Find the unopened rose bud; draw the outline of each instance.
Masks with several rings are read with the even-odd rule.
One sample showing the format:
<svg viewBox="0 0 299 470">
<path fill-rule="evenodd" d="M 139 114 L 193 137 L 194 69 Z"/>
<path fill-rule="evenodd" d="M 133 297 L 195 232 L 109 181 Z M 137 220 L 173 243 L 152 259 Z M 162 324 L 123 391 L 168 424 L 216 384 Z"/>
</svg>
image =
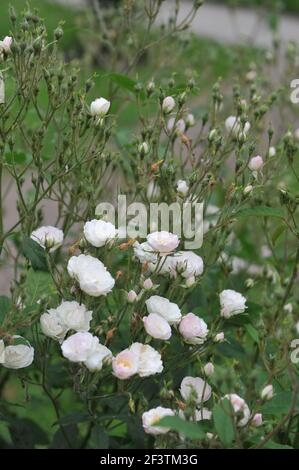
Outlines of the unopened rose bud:
<svg viewBox="0 0 299 470">
<path fill-rule="evenodd" d="M 290 303 L 286 304 L 285 304 L 283 308 L 284 311 L 288 313 L 292 314 L 293 310 L 293 305 Z"/>
<path fill-rule="evenodd" d="M 174 109 L 175 105 L 175 101 L 173 97 L 169 96 L 165 97 L 162 104 L 162 108 L 163 112 L 167 114 L 171 112 Z"/>
<path fill-rule="evenodd" d="M 225 337 L 224 333 L 222 332 L 218 333 L 214 338 L 214 342 L 223 342 Z"/>
<path fill-rule="evenodd" d="M 149 144 L 148 146 L 147 142 L 144 142 L 140 144 L 138 148 L 140 155 L 142 156 L 146 155 L 149 151 Z"/>
<path fill-rule="evenodd" d="M 269 157 L 274 157 L 276 154 L 276 149 L 273 145 L 271 148 L 270 146 L 268 153 Z"/>
<path fill-rule="evenodd" d="M 208 139 L 211 143 L 215 138 L 217 135 L 217 131 L 216 129 L 213 129 L 209 132 Z"/>
<path fill-rule="evenodd" d="M 251 278 L 249 278 L 245 280 L 245 285 L 248 289 L 253 287 L 255 283 L 253 279 Z"/>
<path fill-rule="evenodd" d="M 206 435 L 207 439 L 212 440 L 214 438 L 214 434 L 209 432 L 207 432 Z"/>
<path fill-rule="evenodd" d="M 147 86 L 146 88 L 147 92 L 149 95 L 154 91 L 155 87 L 155 83 L 152 81 L 150 81 Z"/>
<path fill-rule="evenodd" d="M 195 119 L 193 114 L 190 113 L 186 116 L 185 121 L 186 125 L 189 127 L 190 127 L 194 126 L 195 122 Z"/>
<path fill-rule="evenodd" d="M 274 394 L 273 386 L 270 384 L 266 386 L 265 386 L 261 392 L 261 396 L 262 400 L 269 400 L 273 398 Z"/>
<path fill-rule="evenodd" d="M 249 162 L 248 166 L 251 171 L 257 171 L 261 170 L 264 164 L 263 160 L 261 156 L 258 156 L 251 158 Z"/>
<path fill-rule="evenodd" d="M 134 290 L 130 290 L 127 295 L 127 299 L 129 303 L 133 303 L 136 300 L 137 296 L 136 292 Z"/>
<path fill-rule="evenodd" d="M 258 427 L 262 425 L 263 424 L 263 420 L 262 415 L 261 413 L 256 413 L 253 417 L 251 421 L 252 426 L 254 427 Z"/>
<path fill-rule="evenodd" d="M 253 186 L 252 185 L 248 185 L 244 188 L 243 193 L 245 195 L 247 195 L 251 193 L 253 189 Z"/>
<path fill-rule="evenodd" d="M 152 289 L 153 285 L 153 284 L 150 278 L 146 279 L 143 283 L 143 285 L 144 289 L 148 290 Z"/>
<path fill-rule="evenodd" d="M 213 364 L 211 362 L 207 363 L 204 367 L 204 372 L 207 377 L 209 377 L 213 375 L 214 373 L 214 369 L 215 369 Z"/>
</svg>

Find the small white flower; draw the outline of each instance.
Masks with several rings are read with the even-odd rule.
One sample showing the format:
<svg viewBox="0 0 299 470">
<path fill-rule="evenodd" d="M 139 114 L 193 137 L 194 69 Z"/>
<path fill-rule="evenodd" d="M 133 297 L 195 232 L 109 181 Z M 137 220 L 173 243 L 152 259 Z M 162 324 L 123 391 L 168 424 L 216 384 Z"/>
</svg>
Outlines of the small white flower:
<svg viewBox="0 0 299 470">
<path fill-rule="evenodd" d="M 162 108 L 163 112 L 168 114 L 169 113 L 174 109 L 175 105 L 175 101 L 173 97 L 169 96 L 165 97 L 162 103 Z"/>
<path fill-rule="evenodd" d="M 188 313 L 187 315 L 183 316 L 179 326 L 179 330 L 186 342 L 193 344 L 202 344 L 206 341 L 209 330 L 208 331 L 207 325 L 204 320 L 200 318 L 192 313 Z"/>
<path fill-rule="evenodd" d="M 269 149 L 268 153 L 269 157 L 274 157 L 276 154 L 276 148 L 273 146 L 272 145 Z"/>
<path fill-rule="evenodd" d="M 183 196 L 186 196 L 189 190 L 189 188 L 187 182 L 184 180 L 178 180 L 177 183 L 176 189 L 179 194 Z"/>
<path fill-rule="evenodd" d="M 147 237 L 147 242 L 152 248 L 155 252 L 159 252 L 161 254 L 167 254 L 172 252 L 176 249 L 180 242 L 178 238 L 175 234 L 165 231 L 158 231 L 150 233 Z"/>
<path fill-rule="evenodd" d="M 182 317 L 181 312 L 177 304 L 171 302 L 166 298 L 156 295 L 154 295 L 147 299 L 145 303 L 149 314 L 154 313 L 158 314 L 166 320 L 170 325 L 173 324 L 179 323 Z"/>
<path fill-rule="evenodd" d="M 167 340 L 171 337 L 172 331 L 171 333 L 171 328 L 169 324 L 164 318 L 159 315 L 155 313 L 152 313 L 147 316 L 143 317 L 144 326 L 147 333 L 147 334 L 156 339 Z"/>
<path fill-rule="evenodd" d="M 146 433 L 154 435 L 165 434 L 169 432 L 169 428 L 163 427 L 159 427 L 158 424 L 161 419 L 166 416 L 173 416 L 175 415 L 174 411 L 169 408 L 165 408 L 160 406 L 143 413 L 142 418 L 142 422 L 144 430 Z"/>
<path fill-rule="evenodd" d="M 107 295 L 112 289 L 114 287 L 115 281 L 102 262 L 91 256 L 82 254 L 77 257 L 75 256 L 70 258 L 67 268 L 70 276 L 78 281 L 79 284 L 82 291 L 91 296 L 97 297 L 101 295 Z"/>
<path fill-rule="evenodd" d="M 29 343 L 25 344 L 10 345 L 5 347 L 3 341 L 1 341 L 0 346 L 0 362 L 5 368 L 14 369 L 18 369 L 27 367 L 31 365 L 33 361 L 34 357 L 34 349 Z M 12 339 L 22 339 L 22 337 L 15 335 Z"/>
<path fill-rule="evenodd" d="M 248 422 L 250 418 L 250 412 L 249 408 L 244 399 L 239 396 L 236 394 L 228 394 L 224 396 L 224 398 L 229 400 L 231 404 L 236 415 L 237 425 L 237 426 L 242 427 L 244 427 Z"/>
<path fill-rule="evenodd" d="M 86 239 L 92 246 L 97 247 L 101 247 L 105 245 L 109 241 L 115 238 L 117 234 L 117 231 L 115 227 L 112 223 L 101 220 L 94 219 L 85 223 L 83 231 Z"/>
<path fill-rule="evenodd" d="M 203 402 L 208 401 L 211 396 L 212 389 L 209 384 L 199 377 L 193 377 L 187 376 L 182 380 L 180 388 L 180 392 L 183 399 L 187 401 L 191 399 L 197 404 L 201 404 Z"/>
<path fill-rule="evenodd" d="M 38 243 L 44 249 L 48 249 L 52 252 L 62 245 L 64 237 L 63 231 L 55 227 L 49 226 L 43 226 L 33 231 L 31 235 L 31 239 Z"/>
<path fill-rule="evenodd" d="M 233 290 L 227 289 L 229 290 L 223 290 L 220 294 L 221 315 L 225 318 L 229 318 L 234 315 L 239 314 L 244 312 L 246 308 L 246 298 L 241 294 Z"/>
<path fill-rule="evenodd" d="M 163 365 L 160 353 L 153 348 L 151 346 L 139 343 L 134 343 L 130 346 L 129 351 L 138 356 L 138 370 L 137 372 L 140 377 L 146 377 L 160 373 L 163 371 Z"/>
<path fill-rule="evenodd" d="M 105 116 L 108 112 L 110 107 L 110 101 L 106 100 L 106 99 L 101 97 L 93 101 L 90 106 L 90 112 L 92 116 L 96 116 L 101 117 Z"/>
<path fill-rule="evenodd" d="M 274 394 L 274 390 L 272 385 L 270 384 L 269 384 L 262 389 L 261 394 L 261 398 L 264 400 L 269 400 L 273 398 Z"/>
</svg>

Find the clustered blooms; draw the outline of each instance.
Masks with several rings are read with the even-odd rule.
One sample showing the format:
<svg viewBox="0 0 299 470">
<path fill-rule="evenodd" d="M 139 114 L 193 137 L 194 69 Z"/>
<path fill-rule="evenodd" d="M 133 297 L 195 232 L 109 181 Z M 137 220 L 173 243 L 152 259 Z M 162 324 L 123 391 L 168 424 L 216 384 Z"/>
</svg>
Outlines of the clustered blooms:
<svg viewBox="0 0 299 470">
<path fill-rule="evenodd" d="M 40 320 L 42 332 L 47 336 L 59 341 L 62 341 L 70 330 L 78 331 L 89 331 L 92 318 L 92 312 L 87 310 L 85 306 L 75 301 L 63 301 L 56 309 L 52 308 L 42 315 L 41 316 Z"/>
<path fill-rule="evenodd" d="M 122 380 L 128 379 L 137 373 L 141 377 L 147 377 L 162 372 L 163 366 L 160 353 L 150 346 L 136 342 L 132 344 L 130 347 L 122 351 L 113 358 L 112 365 L 113 372 L 116 377 Z"/>
<path fill-rule="evenodd" d="M 99 339 L 88 332 L 84 332 L 80 331 L 70 336 L 62 343 L 61 347 L 63 356 L 72 362 L 79 362 L 84 364 L 90 371 L 100 371 L 105 363 L 110 363 L 112 359 L 112 352 L 105 346 L 99 343 Z"/>
</svg>

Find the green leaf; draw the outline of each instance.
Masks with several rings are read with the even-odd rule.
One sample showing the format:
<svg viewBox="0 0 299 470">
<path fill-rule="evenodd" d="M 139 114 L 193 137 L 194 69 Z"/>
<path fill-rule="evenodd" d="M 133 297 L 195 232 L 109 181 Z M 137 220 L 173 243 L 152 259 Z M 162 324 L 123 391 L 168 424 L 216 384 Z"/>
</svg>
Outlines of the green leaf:
<svg viewBox="0 0 299 470">
<path fill-rule="evenodd" d="M 234 215 L 235 218 L 246 218 L 251 216 L 262 217 L 269 217 L 284 218 L 284 213 L 281 209 L 269 207 L 267 206 L 256 206 L 258 207 L 242 209 L 236 212 Z"/>
<path fill-rule="evenodd" d="M 93 427 L 89 441 L 88 446 L 89 448 L 94 449 L 108 449 L 109 447 L 109 437 L 104 428 L 98 425 L 97 425 Z"/>
<path fill-rule="evenodd" d="M 19 152 L 13 151 L 15 152 L 9 152 L 5 154 L 5 162 L 10 165 L 15 164 L 24 164 L 27 162 L 28 156 L 23 152 Z"/>
<path fill-rule="evenodd" d="M 10 311 L 11 307 L 12 304 L 11 299 L 6 296 L 0 296 L 0 323 L 3 323 L 5 317 L 8 312 Z"/>
<path fill-rule="evenodd" d="M 135 91 L 136 81 L 132 80 L 132 79 L 125 75 L 114 73 L 109 73 L 108 76 L 108 78 L 118 85 L 121 88 L 129 91 L 134 93 Z"/>
<path fill-rule="evenodd" d="M 280 444 L 270 440 L 265 444 L 264 448 L 273 449 L 292 449 L 294 448 L 288 445 Z"/>
<path fill-rule="evenodd" d="M 74 412 L 72 413 L 71 413 L 62 417 L 57 423 L 59 423 L 65 426 L 68 426 L 73 424 L 80 423 L 88 421 L 89 421 L 93 418 L 87 413 Z"/>
<path fill-rule="evenodd" d="M 182 419 L 178 416 L 167 416 L 160 420 L 158 425 L 162 427 L 167 427 L 174 431 L 184 434 L 187 438 L 196 440 L 205 438 L 205 435 L 199 425 L 193 422 L 186 421 Z"/>
<path fill-rule="evenodd" d="M 233 421 L 232 414 L 232 408 L 229 400 L 225 399 L 216 404 L 213 409 L 213 418 L 216 431 L 224 445 L 229 446 L 233 442 L 235 434 Z"/>
<path fill-rule="evenodd" d="M 25 289 L 27 298 L 26 299 L 26 307 L 34 305 L 37 301 L 43 297 L 47 297 L 52 296 L 56 294 L 56 288 L 53 282 L 52 278 L 50 274 L 42 271 L 35 271 L 32 269 L 30 269 L 27 274 Z"/>
<path fill-rule="evenodd" d="M 26 418 L 20 418 L 18 419 L 13 419 L 9 427 L 11 438 L 14 444 L 15 448 L 29 449 L 34 448 L 36 444 L 44 445 L 48 443 L 48 438 L 46 434 L 43 430 L 38 424 L 33 421 Z"/>
<path fill-rule="evenodd" d="M 284 392 L 280 392 L 276 394 L 273 398 L 265 403 L 262 408 L 262 411 L 264 415 L 274 415 L 276 416 L 283 415 L 288 413 L 291 407 L 292 397 L 292 392 L 290 391 L 286 391 Z"/>
<path fill-rule="evenodd" d="M 31 265 L 34 270 L 48 271 L 48 268 L 46 259 L 45 250 L 36 242 L 29 237 L 24 237 L 22 243 L 22 251 L 25 257 L 30 261 Z"/>
<path fill-rule="evenodd" d="M 258 343 L 259 341 L 259 334 L 257 330 L 250 324 L 247 324 L 245 327 L 246 330 L 249 335 L 253 340 L 254 342 Z"/>
<path fill-rule="evenodd" d="M 278 239 L 283 233 L 287 228 L 288 227 L 284 224 L 280 224 L 282 225 L 278 225 L 274 231 L 274 233 L 272 235 L 272 241 L 273 245 L 275 245 Z"/>
</svg>

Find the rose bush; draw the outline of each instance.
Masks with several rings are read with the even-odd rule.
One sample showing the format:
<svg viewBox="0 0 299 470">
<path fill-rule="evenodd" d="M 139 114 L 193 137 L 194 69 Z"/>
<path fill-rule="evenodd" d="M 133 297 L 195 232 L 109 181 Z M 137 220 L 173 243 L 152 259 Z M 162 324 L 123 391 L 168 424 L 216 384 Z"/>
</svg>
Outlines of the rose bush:
<svg viewBox="0 0 299 470">
<path fill-rule="evenodd" d="M 238 78 L 234 86 L 217 80 L 212 89 L 201 94 L 195 73 L 188 70 L 179 78 L 158 76 L 149 51 L 162 41 L 185 47 L 183 36 L 201 2 L 190 3 L 190 15 L 180 23 L 177 14 L 158 34 L 153 27 L 163 1 L 157 0 L 133 7 L 133 2 L 120 2 L 121 16 L 104 15 L 107 40 L 100 50 L 109 50 L 114 37 L 116 44 L 106 61 L 117 71 L 100 71 L 102 88 L 60 55 L 59 41 L 63 34 L 61 25 L 49 36 L 40 17 L 29 10 L 19 17 L 11 10 L 12 34 L 0 41 L 2 97 L 0 107 L 0 179 L 1 183 L 0 232 L 1 264 L 13 268 L 9 291 L 0 297 L 0 447 L 140 448 L 285 448 L 298 447 L 298 367 L 291 359 L 290 343 L 297 333 L 299 240 L 298 223 L 298 139 L 284 79 L 275 88 L 268 76 L 278 50 L 262 51 L 262 63 L 248 65 L 258 73 L 248 76 L 248 70 L 236 70 Z M 100 202 L 115 201 L 118 194 L 126 194 L 131 202 L 143 203 L 148 211 L 150 202 L 173 204 L 204 202 L 203 245 L 193 250 L 184 247 L 188 237 L 174 233 L 170 227 L 148 225 L 146 233 L 122 239 L 122 224 L 113 224 L 99 209 Z M 115 27 L 125 17 L 129 22 L 138 22 L 142 11 L 149 30 L 144 43 L 139 36 L 128 38 L 128 30 Z M 12 225 L 6 226 L 4 181 L 13 186 L 17 199 L 17 216 Z M 130 128 L 122 128 L 121 114 L 127 105 L 136 119 Z M 296 70 L 296 47 L 289 45 L 286 59 L 289 69 Z M 149 61 L 150 73 L 134 78 L 143 59 Z M 45 207 L 50 202 L 55 205 L 54 217 L 48 222 Z M 17 400 L 23 403 L 27 413 L 15 406 Z M 289 122 L 281 118 L 279 111 L 289 117 Z M 41 423 L 37 412 L 46 415 Z"/>
</svg>

